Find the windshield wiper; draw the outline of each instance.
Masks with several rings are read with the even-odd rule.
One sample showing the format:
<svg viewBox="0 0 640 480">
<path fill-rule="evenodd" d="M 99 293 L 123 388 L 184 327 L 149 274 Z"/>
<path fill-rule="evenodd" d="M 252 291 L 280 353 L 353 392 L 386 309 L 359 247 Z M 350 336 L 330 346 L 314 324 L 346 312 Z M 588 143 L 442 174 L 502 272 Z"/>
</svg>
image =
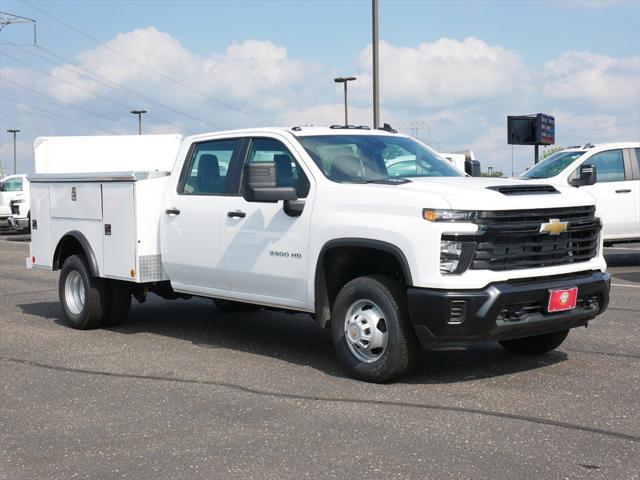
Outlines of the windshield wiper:
<svg viewBox="0 0 640 480">
<path fill-rule="evenodd" d="M 412 182 L 410 180 L 405 178 L 397 177 L 391 177 L 393 178 L 372 179 L 368 179 L 363 181 L 363 183 L 370 184 L 368 183 L 376 184 L 399 185 Z"/>
</svg>

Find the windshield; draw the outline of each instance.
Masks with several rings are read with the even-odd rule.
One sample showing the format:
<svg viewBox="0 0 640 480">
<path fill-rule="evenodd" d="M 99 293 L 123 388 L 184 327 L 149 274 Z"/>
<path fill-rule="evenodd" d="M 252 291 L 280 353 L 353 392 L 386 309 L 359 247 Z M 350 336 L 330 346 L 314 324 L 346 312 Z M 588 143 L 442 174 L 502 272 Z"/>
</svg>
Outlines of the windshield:
<svg viewBox="0 0 640 480">
<path fill-rule="evenodd" d="M 559 174 L 574 161 L 585 153 L 585 151 L 562 151 L 552 154 L 541 162 L 525 172 L 521 176 L 522 179 L 544 179 L 553 177 Z"/>
<path fill-rule="evenodd" d="M 325 135 L 321 136 L 298 136 L 299 141 L 328 179 L 338 182 L 364 183 L 369 182 L 386 182 L 393 183 L 406 178 L 415 177 L 459 177 L 464 175 L 434 151 L 409 138 L 384 135 Z"/>
<path fill-rule="evenodd" d="M 22 191 L 23 183 L 22 178 L 18 177 L 16 178 L 9 178 L 1 182 L 0 183 L 0 192 L 17 192 Z"/>
</svg>

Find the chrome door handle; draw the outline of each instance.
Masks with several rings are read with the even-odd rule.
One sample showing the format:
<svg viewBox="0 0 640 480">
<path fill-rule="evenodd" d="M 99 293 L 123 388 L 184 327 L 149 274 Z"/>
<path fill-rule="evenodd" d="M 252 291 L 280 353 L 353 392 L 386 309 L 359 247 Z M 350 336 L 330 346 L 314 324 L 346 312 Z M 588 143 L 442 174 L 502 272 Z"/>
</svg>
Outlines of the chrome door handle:
<svg viewBox="0 0 640 480">
<path fill-rule="evenodd" d="M 173 208 L 169 209 L 166 209 L 165 212 L 166 214 L 171 215 L 178 215 L 181 213 L 179 209 Z"/>
<path fill-rule="evenodd" d="M 623 189 L 619 190 L 616 190 L 615 193 L 629 193 L 632 191 L 629 189 Z"/>
<path fill-rule="evenodd" d="M 240 218 L 244 218 L 246 215 L 246 213 L 242 211 L 236 210 L 238 211 L 231 211 L 227 212 L 227 216 L 230 218 L 234 218 L 235 217 Z"/>
</svg>

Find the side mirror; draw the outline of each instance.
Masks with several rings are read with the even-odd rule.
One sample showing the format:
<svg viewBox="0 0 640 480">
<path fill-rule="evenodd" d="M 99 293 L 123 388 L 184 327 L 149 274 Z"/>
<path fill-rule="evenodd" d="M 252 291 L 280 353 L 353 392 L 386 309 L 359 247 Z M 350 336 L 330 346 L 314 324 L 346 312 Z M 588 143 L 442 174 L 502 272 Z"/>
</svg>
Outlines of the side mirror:
<svg viewBox="0 0 640 480">
<path fill-rule="evenodd" d="M 571 185 L 575 187 L 586 186 L 595 184 L 597 180 L 596 165 L 581 165 L 579 168 L 579 177 L 571 180 Z"/>
<path fill-rule="evenodd" d="M 274 203 L 283 200 L 297 200 L 297 194 L 296 189 L 292 187 L 277 187 L 277 168 L 275 162 L 256 162 L 245 164 L 243 196 L 248 202 L 270 202 Z"/>
</svg>

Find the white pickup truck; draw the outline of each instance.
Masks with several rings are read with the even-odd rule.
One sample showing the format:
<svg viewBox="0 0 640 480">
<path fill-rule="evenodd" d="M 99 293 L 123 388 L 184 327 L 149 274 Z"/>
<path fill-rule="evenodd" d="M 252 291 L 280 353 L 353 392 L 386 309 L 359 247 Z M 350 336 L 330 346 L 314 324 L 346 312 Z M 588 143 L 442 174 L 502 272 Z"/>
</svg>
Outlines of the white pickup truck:
<svg viewBox="0 0 640 480">
<path fill-rule="evenodd" d="M 7 230 L 11 229 L 15 230 L 24 231 L 29 229 L 30 214 L 29 193 L 29 183 L 27 179 L 27 175 L 22 174 L 6 176 L 0 180 L 0 230 Z"/>
<path fill-rule="evenodd" d="M 588 144 L 583 147 L 572 147 L 556 152 L 521 175 L 520 179 L 549 184 L 570 185 L 577 183 L 581 165 L 591 165 L 595 167 L 596 179 L 594 184 L 584 186 L 584 189 L 593 195 L 596 201 L 596 214 L 603 222 L 602 234 L 605 245 L 619 243 L 640 241 L 640 142 L 623 142 L 595 145 Z"/>
<path fill-rule="evenodd" d="M 72 327 L 84 329 L 117 324 L 127 319 L 132 296 L 142 302 L 150 291 L 164 298 L 209 297 L 222 310 L 260 306 L 311 313 L 321 328 L 330 328 L 338 357 L 352 377 L 379 383 L 399 378 L 413 366 L 421 349 L 450 349 L 493 341 L 518 354 L 542 354 L 560 346 L 571 328 L 584 326 L 608 306 L 610 280 L 602 253 L 601 224 L 595 213 L 593 197 L 579 188 L 530 184 L 522 181 L 467 177 L 424 144 L 406 136 L 382 130 L 295 127 L 227 131 L 190 136 L 50 137 L 35 141 L 36 174 L 31 177 L 32 241 L 27 267 L 60 270 L 59 295 L 64 316 Z M 399 175 L 389 174 L 386 166 L 398 156 L 414 158 L 414 168 Z"/>
</svg>

